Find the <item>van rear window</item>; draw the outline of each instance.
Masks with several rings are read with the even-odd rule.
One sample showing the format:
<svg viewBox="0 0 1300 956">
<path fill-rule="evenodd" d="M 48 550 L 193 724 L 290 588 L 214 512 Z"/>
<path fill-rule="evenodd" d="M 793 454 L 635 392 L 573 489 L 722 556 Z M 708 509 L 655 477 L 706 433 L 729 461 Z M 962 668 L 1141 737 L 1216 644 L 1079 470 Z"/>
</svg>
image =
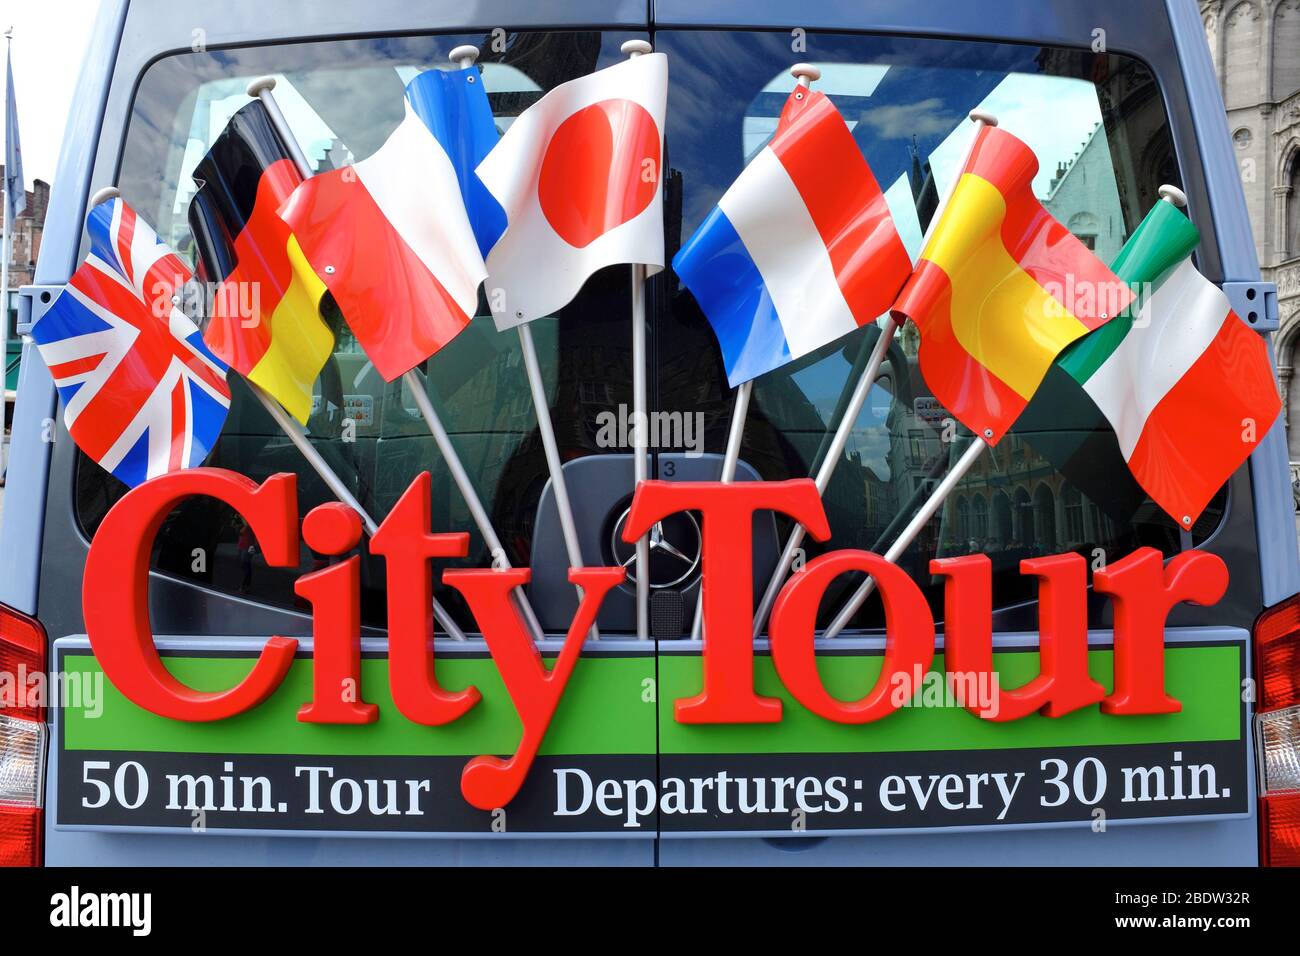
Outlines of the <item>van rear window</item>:
<svg viewBox="0 0 1300 956">
<path fill-rule="evenodd" d="M 812 61 L 880 183 L 909 250 L 913 254 L 970 141 L 969 110 L 982 107 L 1034 148 L 1041 166 L 1033 188 L 1048 210 L 1105 261 L 1113 257 L 1167 182 L 1181 181 L 1158 85 L 1141 62 L 1115 54 L 997 43 L 810 33 L 794 51 L 789 32 L 658 32 L 655 47 L 669 55 L 667 254 L 671 256 L 774 131 L 794 60 Z M 254 76 L 276 75 L 276 98 L 317 171 L 369 156 L 402 120 L 402 86 L 420 70 L 446 65 L 447 51 L 462 42 L 480 45 L 484 84 L 501 129 L 549 88 L 619 60 L 624 33 L 540 32 L 491 36 L 414 36 L 303 43 L 180 54 L 157 60 L 139 82 L 118 178 L 124 197 L 182 254 L 195 258 L 188 214 L 194 167 L 247 97 L 243 90 Z M 1063 376 L 1051 376 L 1010 434 L 973 469 L 900 563 L 921 582 L 930 557 L 982 552 L 994 559 L 994 603 L 1003 609 L 1032 599 L 1032 586 L 1017 573 L 1024 557 L 1077 550 L 1095 565 L 1146 544 L 1172 554 L 1207 536 L 1223 518 L 1228 496 L 1222 491 L 1188 535 L 1144 497 L 1124 466 L 1115 438 L 1087 397 Z M 426 365 L 432 395 L 514 564 L 567 563 L 560 545 L 534 533 L 547 473 L 517 342 L 496 332 L 485 307 L 469 328 Z M 847 547 L 884 550 L 962 448 L 964 437 L 929 393 L 917 369 L 914 329 L 897 333 L 882 375 L 861 415 L 824 499 L 835 538 L 808 551 Z M 434 528 L 471 533 L 470 565 L 491 561 L 403 383 L 385 384 L 325 300 L 337 345 L 315 388 L 311 439 L 371 513 L 381 519 L 420 470 L 433 473 Z M 608 423 L 631 407 L 630 296 L 626 269 L 599 272 L 569 307 L 533 325 L 562 453 L 566 459 L 605 459 L 614 476 L 627 449 L 609 441 Z M 732 400 L 713 335 L 692 297 L 665 270 L 649 294 L 651 406 L 682 422 L 655 451 L 655 474 L 672 479 L 679 460 L 723 453 Z M 806 477 L 816 469 L 870 343 L 860 331 L 756 382 L 741 459 L 764 480 Z M 236 515 L 213 501 L 193 500 L 174 511 L 158 536 L 156 570 L 273 605 L 294 607 L 293 571 L 265 567 Z M 280 471 L 297 472 L 303 512 L 332 497 L 251 396 L 236 381 L 231 415 L 209 463 L 261 479 Z M 75 494 L 78 520 L 89 535 L 125 489 L 94 463 L 79 456 Z M 363 622 L 384 625 L 383 562 L 363 561 Z M 559 607 L 536 606 L 543 623 L 563 627 L 570 611 L 568 590 Z M 456 594 L 439 588 L 438 597 L 467 628 L 473 625 Z M 859 613 L 857 626 L 878 627 L 882 611 L 874 598 Z M 586 556 L 590 563 L 619 563 L 608 534 L 604 553 Z M 840 603 L 833 588 L 822 607 L 828 617 Z M 301 571 L 325 560 L 304 550 Z M 610 524 L 627 501 L 612 499 Z M 941 593 L 930 587 L 931 602 L 941 614 Z M 664 586 L 689 589 L 692 576 Z"/>
</svg>

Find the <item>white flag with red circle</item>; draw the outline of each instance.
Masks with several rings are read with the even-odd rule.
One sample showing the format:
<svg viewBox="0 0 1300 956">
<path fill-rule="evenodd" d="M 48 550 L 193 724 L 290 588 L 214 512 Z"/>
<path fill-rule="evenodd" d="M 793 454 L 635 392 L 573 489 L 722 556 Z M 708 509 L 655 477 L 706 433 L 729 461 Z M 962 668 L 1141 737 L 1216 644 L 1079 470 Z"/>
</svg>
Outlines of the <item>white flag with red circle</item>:
<svg viewBox="0 0 1300 956">
<path fill-rule="evenodd" d="M 650 52 L 556 87 L 518 117 L 475 171 L 506 212 L 508 227 L 487 255 L 486 297 L 500 331 L 555 312 L 568 303 L 594 271 L 614 264 L 646 264 L 651 275 L 664 267 L 664 246 L 661 193 L 664 119 L 667 94 L 667 60 L 664 54 Z"/>
</svg>

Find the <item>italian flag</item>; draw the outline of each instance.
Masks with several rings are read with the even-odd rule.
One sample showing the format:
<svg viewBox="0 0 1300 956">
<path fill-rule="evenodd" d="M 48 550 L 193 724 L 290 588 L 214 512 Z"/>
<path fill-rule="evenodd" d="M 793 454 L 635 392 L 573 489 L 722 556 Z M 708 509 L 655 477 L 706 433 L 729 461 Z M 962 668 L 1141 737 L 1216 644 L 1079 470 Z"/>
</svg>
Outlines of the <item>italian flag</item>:
<svg viewBox="0 0 1300 956">
<path fill-rule="evenodd" d="M 1130 470 L 1147 494 L 1183 528 L 1190 528 L 1214 495 L 1246 459 L 1276 420 L 1281 404 L 1265 342 L 1233 312 L 1224 293 L 1196 270 L 1190 256 L 1200 237 L 1197 229 L 1175 204 L 1162 200 L 1150 211 L 1113 262 L 1110 269 L 1139 294 L 1133 304 L 1116 319 L 1070 346 L 1057 361 L 1086 391 L 1111 424 Z"/>
</svg>

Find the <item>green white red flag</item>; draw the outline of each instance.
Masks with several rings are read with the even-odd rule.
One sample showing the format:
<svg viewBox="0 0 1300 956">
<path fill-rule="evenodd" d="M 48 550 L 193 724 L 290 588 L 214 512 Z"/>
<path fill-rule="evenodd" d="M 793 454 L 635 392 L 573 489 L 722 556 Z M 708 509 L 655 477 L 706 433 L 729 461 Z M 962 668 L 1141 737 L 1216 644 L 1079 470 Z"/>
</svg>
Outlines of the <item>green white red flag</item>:
<svg viewBox="0 0 1300 956">
<path fill-rule="evenodd" d="M 1111 424 L 1131 472 L 1147 494 L 1183 528 L 1190 528 L 1220 487 L 1247 458 L 1275 421 L 1282 405 L 1264 340 L 1236 315 L 1223 292 L 1196 270 L 1190 257 L 1200 235 L 1183 211 L 1163 200 L 1150 211 L 1111 265 L 1112 272 L 1138 290 L 1138 298 L 1121 316 L 1070 346 L 1057 363 L 1079 382 Z"/>
</svg>

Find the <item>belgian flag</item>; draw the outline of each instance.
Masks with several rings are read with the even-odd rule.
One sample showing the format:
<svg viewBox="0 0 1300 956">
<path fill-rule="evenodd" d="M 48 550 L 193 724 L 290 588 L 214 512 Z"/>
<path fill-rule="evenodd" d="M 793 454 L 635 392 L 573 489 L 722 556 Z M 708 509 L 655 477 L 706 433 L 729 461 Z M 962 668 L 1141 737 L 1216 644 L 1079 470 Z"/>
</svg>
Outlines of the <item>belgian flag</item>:
<svg viewBox="0 0 1300 956">
<path fill-rule="evenodd" d="M 311 409 L 313 383 L 334 349 L 334 337 L 318 311 L 327 288 L 308 264 L 295 237 L 277 211 L 303 179 L 259 100 L 240 108 L 191 175 L 199 189 L 190 204 L 188 217 L 206 279 L 219 282 L 204 339 L 212 351 L 247 379 L 260 386 L 305 424 Z"/>
</svg>

